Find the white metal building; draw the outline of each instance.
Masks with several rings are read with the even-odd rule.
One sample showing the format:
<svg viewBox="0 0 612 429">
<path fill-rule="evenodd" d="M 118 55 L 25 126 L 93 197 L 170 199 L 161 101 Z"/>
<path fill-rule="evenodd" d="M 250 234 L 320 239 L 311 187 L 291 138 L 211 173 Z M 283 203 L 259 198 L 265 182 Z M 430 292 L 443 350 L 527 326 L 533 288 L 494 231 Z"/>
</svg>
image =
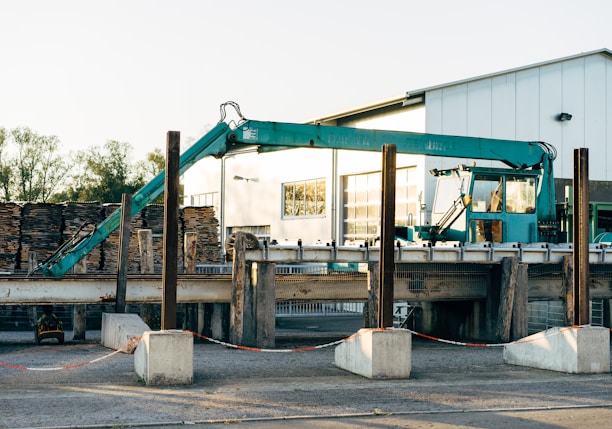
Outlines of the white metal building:
<svg viewBox="0 0 612 429">
<path fill-rule="evenodd" d="M 312 122 L 320 124 L 517 140 L 544 141 L 555 146 L 558 151 L 554 174 L 558 180 L 557 200 L 564 199 L 563 186 L 573 175 L 572 154 L 575 148 L 588 147 L 590 154 L 590 177 L 595 183 L 591 197 L 600 201 L 612 201 L 611 173 L 606 168 L 612 161 L 612 124 L 612 86 L 612 51 L 604 49 L 408 92 L 405 95 L 336 114 L 316 118 Z M 205 159 L 192 168 L 184 177 L 186 205 L 215 205 L 220 220 L 222 241 L 231 231 L 246 230 L 270 241 L 291 242 L 301 238 L 304 244 L 335 241 L 339 244 L 375 239 L 379 236 L 381 156 L 371 153 L 360 153 L 343 150 L 320 150 L 296 149 L 263 155 L 247 154 L 221 159 Z M 435 184 L 428 171 L 433 168 L 446 168 L 473 161 L 415 155 L 399 155 L 397 159 L 397 225 L 419 224 L 427 221 Z"/>
</svg>

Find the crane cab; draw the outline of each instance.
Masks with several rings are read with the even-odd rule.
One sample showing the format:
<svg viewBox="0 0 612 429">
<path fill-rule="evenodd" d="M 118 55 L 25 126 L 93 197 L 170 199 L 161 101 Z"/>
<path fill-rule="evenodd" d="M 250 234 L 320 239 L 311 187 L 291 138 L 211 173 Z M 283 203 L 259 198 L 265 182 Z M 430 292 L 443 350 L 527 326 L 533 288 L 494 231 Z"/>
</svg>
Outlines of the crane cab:
<svg viewBox="0 0 612 429">
<path fill-rule="evenodd" d="M 519 170 L 499 168 L 460 166 L 458 168 L 430 171 L 438 178 L 431 218 L 431 225 L 420 228 L 419 236 L 434 243 L 438 241 L 481 242 L 536 242 L 539 238 L 539 227 L 537 205 L 537 192 L 540 175 L 539 170 Z"/>
</svg>

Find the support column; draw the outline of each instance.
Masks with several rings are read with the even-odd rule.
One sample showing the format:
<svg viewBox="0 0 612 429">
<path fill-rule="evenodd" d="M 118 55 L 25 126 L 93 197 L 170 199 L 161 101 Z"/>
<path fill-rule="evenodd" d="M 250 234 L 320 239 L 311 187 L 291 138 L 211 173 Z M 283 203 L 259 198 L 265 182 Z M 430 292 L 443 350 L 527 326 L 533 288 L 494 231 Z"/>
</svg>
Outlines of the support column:
<svg viewBox="0 0 612 429">
<path fill-rule="evenodd" d="M 395 266 L 394 255 L 395 249 L 394 245 L 395 229 L 395 201 L 396 169 L 396 146 L 391 144 L 384 144 L 383 149 L 382 186 L 381 226 L 380 277 L 379 293 L 378 328 L 393 327 L 394 287 L 394 278 Z"/>
<path fill-rule="evenodd" d="M 30 325 L 34 327 L 35 331 L 37 328 L 37 321 L 38 317 L 37 312 L 37 306 L 33 305 L 28 308 L 28 317 Z M 32 273 L 38 265 L 37 260 L 37 252 L 28 252 L 28 273 Z"/>
<path fill-rule="evenodd" d="M 130 194 L 122 194 L 120 231 L 119 254 L 119 260 L 117 268 L 116 300 L 115 313 L 126 313 L 126 308 L 127 276 L 129 260 L 129 245 L 130 227 L 132 207 L 132 198 Z"/>
<path fill-rule="evenodd" d="M 574 270 L 573 274 L 574 284 L 574 325 L 590 325 L 589 268 L 589 219 L 588 148 L 580 148 L 574 150 L 574 167 L 573 190 L 574 212 L 573 220 L 574 242 Z"/>
<path fill-rule="evenodd" d="M 178 249 L 178 219 L 179 171 L 180 143 L 180 132 L 170 130 L 167 134 L 167 146 L 164 200 L 164 227 L 163 240 L 164 244 L 162 284 L 163 284 L 161 330 L 175 329 L 177 325 L 177 303 Z"/>
<path fill-rule="evenodd" d="M 152 234 L 152 229 L 141 229 L 137 231 L 140 256 L 140 270 L 141 274 L 154 274 L 154 256 Z M 145 303 L 141 305 L 141 317 L 146 324 L 150 326 L 154 326 L 154 304 Z"/>
<path fill-rule="evenodd" d="M 518 268 L 519 262 L 517 257 L 504 257 L 501 262 L 502 266 L 502 272 L 501 291 L 496 334 L 500 341 L 504 342 L 508 342 L 510 338 L 511 325 Z"/>
<path fill-rule="evenodd" d="M 572 326 L 574 319 L 574 297 L 573 278 L 574 280 L 573 265 L 574 260 L 572 256 L 564 256 L 562 263 L 562 282 L 564 294 L 564 326 Z"/>
<path fill-rule="evenodd" d="M 197 248 L 197 242 L 198 236 L 197 232 L 186 232 L 184 238 L 184 269 L 186 274 L 196 274 Z M 199 333 L 203 332 L 199 328 L 199 314 L 200 316 L 199 308 L 197 303 L 187 303 L 185 306 L 186 311 L 185 329 Z"/>
<path fill-rule="evenodd" d="M 204 314 L 203 325 L 203 334 L 208 337 L 223 341 L 230 341 L 230 315 L 231 311 L 230 309 L 231 305 L 227 303 L 206 303 L 202 305 Z"/>
<path fill-rule="evenodd" d="M 245 261 L 246 237 L 241 233 L 237 233 L 234 245 L 232 285 L 232 296 L 230 314 L 230 340 L 233 344 L 264 348 L 265 347 L 273 347 L 275 343 L 275 263 Z"/>
<path fill-rule="evenodd" d="M 254 296 L 255 314 L 255 343 L 257 347 L 266 348 L 273 348 L 275 345 L 275 282 L 276 264 L 271 262 L 254 262 L 252 265 L 252 288 Z"/>
<path fill-rule="evenodd" d="M 379 262 L 368 262 L 368 275 L 367 279 L 368 293 L 368 300 L 364 309 L 364 328 L 378 328 L 378 306 L 379 277 L 380 273 Z"/>
<path fill-rule="evenodd" d="M 74 304 L 73 309 L 73 340 L 86 340 L 86 304 Z M 85 274 L 87 271 L 87 255 L 85 255 L 74 267 L 75 274 Z"/>
<path fill-rule="evenodd" d="M 245 302 L 245 286 L 250 283 L 250 266 L 245 259 L 246 241 L 244 234 L 238 232 L 235 236 L 232 266 L 232 290 L 230 316 L 230 342 L 239 345 L 243 343 L 244 331 L 245 306 L 248 310 L 248 306 Z"/>
<path fill-rule="evenodd" d="M 528 336 L 528 268 L 527 264 L 519 263 L 517 267 L 516 282 L 514 297 L 514 302 L 512 312 L 512 325 L 511 339 L 516 340 Z"/>
</svg>

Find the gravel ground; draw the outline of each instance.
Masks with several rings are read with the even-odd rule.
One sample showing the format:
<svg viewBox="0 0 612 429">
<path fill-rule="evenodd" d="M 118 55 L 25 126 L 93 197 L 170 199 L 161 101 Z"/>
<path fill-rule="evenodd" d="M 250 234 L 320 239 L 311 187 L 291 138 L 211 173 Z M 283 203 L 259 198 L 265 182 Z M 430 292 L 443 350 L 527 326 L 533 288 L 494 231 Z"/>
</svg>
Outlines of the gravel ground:
<svg viewBox="0 0 612 429">
<path fill-rule="evenodd" d="M 592 375 L 561 373 L 503 364 L 502 348 L 462 347 L 413 338 L 411 377 L 406 380 L 370 380 L 337 368 L 334 364 L 334 347 L 296 353 L 264 353 L 240 350 L 206 342 L 196 342 L 194 346 L 194 384 L 187 386 L 149 387 L 140 382 L 135 372 L 133 355 L 115 354 L 99 345 L 99 332 L 87 331 L 87 341 L 79 342 L 71 341 L 71 333 L 67 332 L 65 346 L 51 342 L 38 346 L 28 334 L 0 333 L 0 428 L 53 427 L 121 427 L 244 422 L 261 419 L 326 418 L 370 416 L 409 416 L 418 413 L 441 416 L 455 413 L 496 411 L 501 420 L 503 411 L 579 409 L 612 409 L 612 377 L 611 373 Z M 318 332 L 299 336 L 289 328 L 277 335 L 277 348 L 291 348 L 322 344 L 343 338 L 339 333 L 312 328 Z M 73 366 L 69 369 L 51 370 L 16 369 L 9 365 L 38 369 Z M 400 425 L 386 426 L 381 423 L 380 427 L 405 427 Z M 556 429 L 566 426 L 541 426 Z"/>
</svg>

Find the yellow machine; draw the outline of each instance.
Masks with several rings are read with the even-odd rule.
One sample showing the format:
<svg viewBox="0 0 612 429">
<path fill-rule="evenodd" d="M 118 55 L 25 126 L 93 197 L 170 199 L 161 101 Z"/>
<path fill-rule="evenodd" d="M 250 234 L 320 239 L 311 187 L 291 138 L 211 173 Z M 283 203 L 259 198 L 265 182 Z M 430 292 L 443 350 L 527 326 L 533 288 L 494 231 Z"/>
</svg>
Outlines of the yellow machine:
<svg viewBox="0 0 612 429">
<path fill-rule="evenodd" d="M 53 309 L 51 305 L 45 305 L 43 308 L 43 315 L 37 320 L 35 328 L 35 338 L 38 344 L 40 344 L 42 340 L 50 338 L 56 338 L 60 344 L 64 344 L 64 333 L 62 323 L 53 312 Z"/>
</svg>

